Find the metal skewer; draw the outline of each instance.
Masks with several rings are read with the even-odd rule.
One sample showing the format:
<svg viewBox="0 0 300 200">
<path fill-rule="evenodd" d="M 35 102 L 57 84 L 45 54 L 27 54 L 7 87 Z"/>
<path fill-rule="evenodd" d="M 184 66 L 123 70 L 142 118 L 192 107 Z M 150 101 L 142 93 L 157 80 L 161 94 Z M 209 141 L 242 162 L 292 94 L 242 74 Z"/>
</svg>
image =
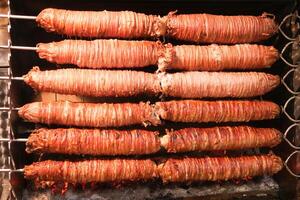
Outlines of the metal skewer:
<svg viewBox="0 0 300 200">
<path fill-rule="evenodd" d="M 14 108 L 4 107 L 0 107 L 0 111 L 17 111 L 21 108 Z"/>
<path fill-rule="evenodd" d="M 21 46 L 6 45 L 0 45 L 0 48 L 3 49 L 9 49 L 24 50 L 30 50 L 35 51 L 39 48 L 35 47 Z"/>
<path fill-rule="evenodd" d="M 25 79 L 22 77 L 14 77 L 4 76 L 0 76 L 0 80 L 18 80 L 22 81 Z"/>
<path fill-rule="evenodd" d="M 0 142 L 27 142 L 28 139 L 26 138 L 18 138 L 14 139 L 6 138 L 0 138 Z"/>
<path fill-rule="evenodd" d="M 0 172 L 7 172 L 5 173 L 10 172 L 19 173 L 23 173 L 24 171 L 24 169 L 0 169 Z"/>
<path fill-rule="evenodd" d="M 284 46 L 279 55 L 280 59 L 285 63 L 291 67 L 296 68 L 300 65 L 298 64 L 293 64 L 286 60 L 288 59 L 284 58 L 284 54 L 288 47 L 289 48 L 292 44 L 293 46 L 294 41 L 291 41 L 289 42 Z M 0 49 L 9 49 L 22 50 L 37 51 L 38 49 L 38 47 L 21 46 L 16 46 L 9 44 L 5 45 L 0 45 Z"/>
<path fill-rule="evenodd" d="M 5 14 L 0 14 L 0 18 L 4 18 L 17 19 L 24 19 L 28 20 L 26 19 L 32 20 L 36 20 L 37 17 L 35 16 L 19 15 Z"/>
</svg>

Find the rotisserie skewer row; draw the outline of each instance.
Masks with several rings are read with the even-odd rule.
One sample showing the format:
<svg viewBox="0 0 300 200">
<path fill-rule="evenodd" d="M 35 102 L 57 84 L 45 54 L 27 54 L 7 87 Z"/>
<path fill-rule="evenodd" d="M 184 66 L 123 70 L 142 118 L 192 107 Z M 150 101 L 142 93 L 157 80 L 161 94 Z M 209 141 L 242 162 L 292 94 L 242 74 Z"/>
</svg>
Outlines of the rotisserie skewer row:
<svg viewBox="0 0 300 200">
<path fill-rule="evenodd" d="M 30 135 L 26 144 L 26 151 L 29 153 L 37 152 L 38 153 L 50 153 L 86 155 L 137 155 L 150 154 L 158 152 L 162 146 L 169 152 L 175 153 L 177 152 L 200 151 L 229 150 L 265 147 L 273 147 L 280 143 L 282 137 L 280 132 L 275 129 L 269 128 L 257 128 L 245 126 L 238 126 L 234 127 L 193 128 L 187 128 L 179 130 L 166 130 L 167 134 L 160 138 L 159 133 L 155 131 L 135 130 L 110 130 L 88 129 L 76 129 L 72 128 L 66 129 L 61 128 L 57 129 L 47 129 L 43 128 L 35 131 Z"/>
<path fill-rule="evenodd" d="M 261 95 L 265 94 L 270 91 L 276 87 L 280 84 L 280 77 L 278 76 L 263 73 L 253 72 L 184 72 L 186 73 L 182 73 L 164 74 L 159 76 L 160 84 L 162 89 L 162 93 L 166 96 L 185 98 L 203 98 L 208 97 L 217 98 L 232 97 L 236 98 L 247 97 L 252 97 Z"/>
<path fill-rule="evenodd" d="M 34 89 L 43 92 L 51 92 L 63 94 L 68 94 L 85 96 L 104 97 L 124 97 L 135 96 L 144 94 L 153 95 L 159 95 L 161 91 L 160 82 L 157 75 L 150 73 L 136 71 L 120 70 L 117 71 L 113 70 L 100 70 L 78 69 L 62 69 L 46 71 L 40 71 L 38 67 L 34 67 L 29 73 L 24 76 L 24 81 Z M 271 79 L 274 76 L 270 76 Z"/>
<path fill-rule="evenodd" d="M 282 160 L 278 157 L 274 155 L 262 155 L 260 156 L 244 156 L 232 158 L 226 157 L 218 157 L 196 158 L 169 159 L 164 163 L 158 166 L 159 175 L 164 182 L 173 182 L 210 181 L 225 180 L 247 178 L 255 176 L 264 175 L 262 174 L 270 175 L 274 174 L 281 170 L 283 166 Z"/>
<path fill-rule="evenodd" d="M 204 14 L 189 14 L 177 15 L 173 12 L 164 17 L 160 17 L 156 15 L 146 15 L 141 13 L 137 13 L 129 11 L 120 11 L 118 12 L 104 11 L 97 12 L 93 11 L 75 11 L 49 8 L 43 10 L 36 18 L 37 23 L 47 31 L 66 35 L 70 36 L 108 38 L 144 38 L 166 36 L 181 40 L 209 43 L 247 43 L 256 42 L 267 39 L 277 31 L 277 26 L 274 19 L 270 18 L 265 13 L 261 16 L 227 16 Z"/>
<path fill-rule="evenodd" d="M 19 116 L 31 122 L 37 123 L 54 124 L 71 126 L 94 127 L 117 127 L 143 124 L 144 125 L 157 125 L 161 123 L 158 115 L 156 115 L 155 108 L 154 106 L 144 102 L 136 103 L 74 103 L 66 101 L 61 101 L 57 102 L 35 102 L 27 104 L 21 107 L 18 112 Z"/>
<path fill-rule="evenodd" d="M 207 122 L 244 122 L 260 120 L 273 119 L 279 115 L 280 111 L 280 107 L 276 104 L 272 102 L 266 101 L 239 101 L 237 100 L 211 101 L 183 100 L 178 101 L 156 102 L 155 106 L 158 114 L 160 117 L 162 119 L 173 122 L 192 122 L 196 123 Z"/>
<path fill-rule="evenodd" d="M 31 122 L 50 124 L 56 124 L 72 126 L 91 127 L 116 127 L 143 124 L 146 125 L 157 125 L 161 123 L 161 119 L 174 122 L 192 122 L 196 123 L 207 122 L 245 122 L 253 120 L 261 120 L 272 119 L 278 116 L 280 112 L 280 107 L 274 103 L 266 101 L 232 101 L 234 100 L 214 101 L 181 100 L 179 101 L 157 102 L 151 105 L 143 102 L 137 103 L 82 103 L 60 102 L 36 102 L 27 104 L 20 108 L 18 112 L 19 116 Z"/>
<path fill-rule="evenodd" d="M 136 155 L 151 154 L 159 151 L 161 147 L 160 144 L 159 132 L 142 130 L 110 130 L 88 129 L 77 129 L 73 128 L 65 129 L 61 128 L 57 129 L 47 129 L 43 128 L 34 131 L 28 138 L 26 145 L 26 150 L 29 154 L 33 152 L 44 153 L 76 154 L 79 155 L 83 154 L 90 155 Z"/>
<path fill-rule="evenodd" d="M 276 173 L 282 169 L 283 164 L 280 158 L 274 155 L 262 155 L 258 156 L 245 156 L 229 158 L 230 157 L 194 158 L 189 158 L 169 159 L 164 163 L 157 166 L 153 161 L 149 160 L 116 159 L 110 160 L 89 160 L 73 162 L 67 161 L 51 161 L 51 160 L 34 163 L 24 167 L 25 179 L 32 179 L 42 181 L 56 181 L 72 183 L 105 182 L 114 182 L 129 181 L 148 180 L 156 178 L 160 178 L 165 182 L 209 181 L 239 179 L 263 175 L 271 175 Z"/>
<path fill-rule="evenodd" d="M 179 45 L 174 47 L 170 44 L 164 45 L 158 42 L 148 41 L 134 41 L 112 40 L 95 40 L 91 41 L 79 40 L 64 40 L 59 42 L 45 43 L 41 43 L 37 45 L 37 52 L 40 58 L 59 64 L 73 64 L 81 68 L 119 68 L 139 68 L 154 65 L 158 65 L 159 71 L 163 71 L 175 69 L 177 70 L 200 71 L 218 71 L 232 69 L 246 70 L 270 67 L 279 57 L 278 52 L 274 47 L 251 44 L 242 44 L 230 46 L 222 45 L 197 46 L 193 45 Z"/>
<path fill-rule="evenodd" d="M 202 128 L 186 128 L 178 130 L 166 130 L 166 134 L 161 139 L 161 145 L 169 152 L 177 153 L 177 152 L 200 151 L 228 150 L 246 149 L 250 148 L 265 147 L 273 147 L 277 145 L 281 142 L 282 138 L 282 134 L 278 130 L 271 128 L 258 128 L 247 126 L 220 126 L 222 127 Z"/>
<path fill-rule="evenodd" d="M 53 161 L 49 160 L 35 163 L 24 167 L 24 172 L 25 178 L 38 180 L 45 181 L 62 181 L 72 183 L 104 182 L 138 181 L 141 180 L 149 180 L 157 177 L 157 165 L 152 161 L 148 159 L 146 160 L 120 159 L 114 159 L 110 160 L 87 160 L 74 162 L 66 161 Z"/>
<path fill-rule="evenodd" d="M 62 69 L 47 71 L 40 71 L 38 67 L 34 67 L 28 74 L 24 76 L 24 81 L 33 88 L 42 92 L 51 92 L 63 94 L 68 94 L 85 96 L 104 97 L 122 97 L 135 96 L 144 94 L 153 95 L 158 95 L 162 94 L 168 96 L 185 98 L 222 97 L 250 97 L 262 95 L 274 89 L 280 82 L 279 76 L 256 72 L 190 72 L 170 74 L 157 74 L 135 71 L 83 70 L 85 69 Z"/>
</svg>

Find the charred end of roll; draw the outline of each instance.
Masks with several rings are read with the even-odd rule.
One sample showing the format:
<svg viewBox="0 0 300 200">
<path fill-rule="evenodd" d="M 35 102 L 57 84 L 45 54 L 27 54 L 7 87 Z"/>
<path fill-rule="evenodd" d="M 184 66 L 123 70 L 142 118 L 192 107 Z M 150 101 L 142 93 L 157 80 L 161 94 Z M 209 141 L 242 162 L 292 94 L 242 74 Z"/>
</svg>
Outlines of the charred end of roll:
<svg viewBox="0 0 300 200">
<path fill-rule="evenodd" d="M 56 9 L 51 8 L 47 8 L 47 9 L 42 10 L 39 14 L 36 19 L 37 24 L 41 27 L 43 28 L 48 32 L 55 32 L 56 30 L 54 26 L 54 22 L 55 12 Z"/>
<path fill-rule="evenodd" d="M 271 129 L 272 133 L 272 137 L 273 136 L 270 141 L 270 147 L 274 147 L 281 143 L 283 136 L 283 135 L 279 130 L 275 129 Z"/>
<path fill-rule="evenodd" d="M 262 33 L 263 39 L 266 39 L 272 36 L 276 33 L 277 33 L 278 29 L 278 25 L 275 20 L 275 15 L 268 13 L 264 12 L 261 16 L 261 17 L 264 21 L 265 26 L 266 24 L 266 29 L 265 29 L 266 31 Z"/>
<path fill-rule="evenodd" d="M 29 153 L 41 153 L 43 149 L 44 151 L 45 149 L 45 142 L 46 142 L 41 135 L 46 129 L 41 128 L 43 129 L 38 129 L 33 131 L 28 138 L 27 142 L 26 143 L 26 152 Z"/>
<path fill-rule="evenodd" d="M 61 176 L 57 175 L 57 173 L 61 173 L 62 166 L 63 162 L 50 160 L 44 160 L 46 161 L 35 162 L 30 165 L 25 166 L 24 169 L 24 177 L 27 179 L 40 180 L 44 180 L 53 181 L 57 179 L 54 175 L 54 178 L 53 176 L 54 171 L 56 173 L 57 177 L 61 178 Z"/>
<path fill-rule="evenodd" d="M 24 82 L 30 86 L 35 89 L 38 89 L 39 88 L 38 79 L 39 81 L 38 74 L 40 71 L 39 67 L 38 66 L 34 66 L 27 74 L 23 76 L 24 80 Z"/>
<path fill-rule="evenodd" d="M 281 111 L 281 110 L 280 106 L 273 102 L 266 102 L 269 103 L 269 109 L 271 110 L 270 114 L 269 119 L 273 119 L 278 117 L 280 115 Z"/>
<path fill-rule="evenodd" d="M 24 167 L 24 175 L 25 179 L 35 179 L 39 178 L 39 174 L 43 168 L 45 168 L 46 165 L 45 165 L 47 161 L 43 161 L 41 162 L 37 162 L 33 163 L 30 165 L 28 165 Z"/>
<path fill-rule="evenodd" d="M 27 179 L 34 179 L 38 176 L 38 172 L 34 166 L 32 165 L 34 164 L 30 165 L 24 167 L 24 177 Z"/>
<path fill-rule="evenodd" d="M 279 85 L 281 81 L 280 77 L 277 75 L 266 74 L 268 82 L 267 81 L 268 87 L 267 86 L 268 90 L 267 92 L 268 92 L 274 89 L 278 86 L 279 86 Z"/>
<path fill-rule="evenodd" d="M 39 56 L 41 59 L 45 59 L 50 62 L 56 62 L 57 53 L 55 49 L 56 43 L 54 42 L 50 42 L 52 43 L 38 43 L 37 46 L 37 52 Z"/>
<path fill-rule="evenodd" d="M 19 109 L 18 114 L 21 118 L 25 119 L 32 122 L 39 122 L 39 114 L 40 102 L 33 102 L 35 103 L 30 103 L 23 106 Z"/>
<path fill-rule="evenodd" d="M 274 47 L 272 46 L 268 46 L 267 49 L 265 60 L 265 65 L 268 66 L 272 66 L 279 58 L 279 54 L 278 50 Z"/>
<path fill-rule="evenodd" d="M 169 43 L 164 45 L 159 54 L 160 54 L 159 56 L 157 66 L 158 64 L 158 72 L 163 72 L 167 70 L 170 65 L 174 60 L 176 55 L 174 54 L 176 53 L 172 45 L 172 44 Z"/>
<path fill-rule="evenodd" d="M 253 106 L 258 109 L 257 110 L 263 114 L 260 118 L 259 116 L 259 120 L 273 119 L 277 118 L 280 114 L 281 113 L 281 109 L 280 106 L 273 102 L 269 101 L 254 101 L 255 104 Z"/>
<path fill-rule="evenodd" d="M 283 162 L 280 157 L 277 156 L 273 154 L 270 154 L 269 157 L 272 162 L 271 170 L 270 172 L 271 174 L 275 174 L 279 172 L 283 167 Z"/>
</svg>

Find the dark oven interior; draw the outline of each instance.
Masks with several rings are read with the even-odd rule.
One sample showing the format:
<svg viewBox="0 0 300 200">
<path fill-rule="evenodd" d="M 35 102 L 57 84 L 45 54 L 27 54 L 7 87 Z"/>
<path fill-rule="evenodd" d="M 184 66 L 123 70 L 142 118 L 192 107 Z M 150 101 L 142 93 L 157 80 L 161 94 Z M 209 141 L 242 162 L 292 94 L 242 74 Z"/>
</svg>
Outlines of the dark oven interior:
<svg viewBox="0 0 300 200">
<path fill-rule="evenodd" d="M 86 189 L 68 190 L 62 198 L 69 199 L 168 199 L 174 198 L 225 199 L 295 199 L 297 194 L 298 180 L 288 172 L 286 168 L 273 177 L 260 177 L 249 181 L 208 183 L 165 185 L 157 181 L 146 183 L 131 184 L 122 186 L 117 189 L 105 185 L 95 189 Z M 194 0 L 166 0 L 162 1 L 156 0 L 135 0 L 129 1 L 114 0 L 116 1 L 78 0 L 71 1 L 65 0 L 55 1 L 43 0 L 39 1 L 29 0 L 24 1 L 10 0 L 10 6 L 11 14 L 35 16 L 43 9 L 50 7 L 77 10 L 109 10 L 113 11 L 130 10 L 143 13 L 165 15 L 169 12 L 176 10 L 180 13 L 206 13 L 228 15 L 260 15 L 265 12 L 274 14 L 279 24 L 285 17 L 297 9 L 297 2 L 293 0 L 266 0 L 262 1 L 256 0 L 248 0 L 244 1 L 230 0 L 221 1 L 213 0 L 198 1 Z M 62 40 L 67 37 L 46 32 L 37 26 L 33 20 L 10 19 L 10 34 L 12 45 L 33 47 L 40 42 L 49 42 Z M 12 77 L 19 77 L 25 74 L 34 66 L 39 66 L 43 70 L 58 67 L 53 64 L 40 59 L 34 51 L 18 50 L 11 50 L 10 64 Z M 277 89 L 260 98 L 273 101 L 282 106 L 287 105 L 285 110 L 295 119 L 299 119 L 299 100 L 296 93 L 292 95 L 282 83 Z M 15 197 L 29 199 L 35 196 L 44 195 L 50 199 L 61 199 L 60 195 L 47 190 L 43 191 L 36 191 L 32 189 L 31 184 L 25 181 L 22 173 L 10 173 L 11 183 Z M 10 142 L 11 155 L 16 169 L 20 169 L 36 160 L 48 158 L 64 159 L 65 157 L 54 155 L 44 155 L 40 157 L 26 154 L 24 142 Z M 12 107 L 19 107 L 36 99 L 38 95 L 21 81 L 12 80 L 10 92 Z M 288 65 L 280 58 L 271 68 L 264 71 L 284 77 L 289 70 L 294 69 L 283 81 L 293 90 L 297 92 L 299 83 L 299 70 Z M 16 138 L 26 138 L 37 125 L 20 120 L 13 110 L 7 117 L 11 117 L 11 133 Z M 283 112 L 279 119 L 268 121 L 252 122 L 251 125 L 262 127 L 275 127 L 284 133 L 289 127 L 298 122 L 292 120 Z M 299 40 L 290 45 L 282 55 L 291 63 L 299 63 Z M 274 45 L 280 52 L 289 41 L 280 32 L 262 44 Z M 272 150 L 284 160 L 295 150 L 284 139 L 281 144 Z M 286 137 L 297 146 L 299 142 L 300 135 L 298 125 L 290 130 Z M 282 27 L 287 34 L 292 37 L 298 30 L 291 31 L 291 26 L 286 26 L 292 22 L 287 20 Z M 298 154 L 294 154 L 288 163 L 291 168 L 297 168 Z M 238 153 L 250 153 L 269 152 L 270 149 L 256 149 Z M 146 99 L 146 96 L 139 99 L 122 99 L 119 101 L 138 101 Z M 179 124 L 168 124 L 165 126 L 176 127 L 184 126 Z M 159 38 L 167 42 L 178 43 L 167 38 Z M 163 152 L 151 157 L 164 157 Z M 285 103 L 293 96 L 295 97 L 287 104 Z M 104 99 L 109 102 L 112 99 Z M 149 72 L 154 70 L 150 67 Z"/>
</svg>

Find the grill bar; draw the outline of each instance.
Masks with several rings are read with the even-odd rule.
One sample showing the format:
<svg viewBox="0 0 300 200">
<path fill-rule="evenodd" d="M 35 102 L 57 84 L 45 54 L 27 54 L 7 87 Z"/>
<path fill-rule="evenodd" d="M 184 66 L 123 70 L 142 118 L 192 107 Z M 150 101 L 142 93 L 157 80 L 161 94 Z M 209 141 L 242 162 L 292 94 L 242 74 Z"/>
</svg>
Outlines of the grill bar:
<svg viewBox="0 0 300 200">
<path fill-rule="evenodd" d="M 297 154 L 300 154 L 300 151 L 298 150 L 294 151 L 286 158 L 286 159 L 284 163 L 285 166 L 288 172 L 292 175 L 297 178 L 300 178 L 300 174 L 295 173 L 290 167 L 289 164 L 288 164 L 291 159 L 295 156 L 297 156 Z"/>
<path fill-rule="evenodd" d="M 283 47 L 283 48 L 281 52 L 280 57 L 284 63 L 293 68 L 295 68 L 299 67 L 299 64 L 293 64 L 288 61 L 287 60 L 283 55 L 288 48 L 292 45 L 293 45 L 295 41 L 293 40 L 289 42 Z"/>
<path fill-rule="evenodd" d="M 27 142 L 28 139 L 26 138 L 19 138 L 15 139 L 5 138 L 0 138 L 0 142 Z"/>
<path fill-rule="evenodd" d="M 299 16 L 297 11 L 295 11 L 295 12 L 288 15 L 282 20 L 278 28 L 280 32 L 287 40 L 292 41 L 294 41 L 298 38 L 296 37 L 293 38 L 288 36 L 282 28 L 289 20 L 293 20 L 294 22 L 298 19 L 299 21 L 300 17 L 300 16 Z"/>
<path fill-rule="evenodd" d="M 300 146 L 295 146 L 287 137 L 288 133 L 295 127 L 300 127 L 300 124 L 296 123 L 292 124 L 292 125 L 288 127 L 283 135 L 283 137 L 288 144 L 293 148 L 297 150 L 300 150 Z"/>
<path fill-rule="evenodd" d="M 0 111 L 18 111 L 19 109 L 19 108 L 5 107 L 0 107 Z"/>
<path fill-rule="evenodd" d="M 290 93 L 294 95 L 298 95 L 300 94 L 300 90 L 299 92 L 295 91 L 289 87 L 287 83 L 285 82 L 288 76 L 295 72 L 297 70 L 294 68 L 290 70 L 282 77 L 281 81 L 282 83 L 288 91 Z"/>
<path fill-rule="evenodd" d="M 0 80 L 19 80 L 23 81 L 25 79 L 22 77 L 16 77 L 4 76 L 0 76 Z"/>
<path fill-rule="evenodd" d="M 284 165 L 288 172 L 293 176 L 299 179 L 300 175 L 300 174 L 298 174 L 292 170 L 291 166 L 289 165 L 289 161 L 294 157 L 298 155 L 299 155 L 300 151 L 299 152 L 300 147 L 297 146 L 292 143 L 288 138 L 288 133 L 295 127 L 299 127 L 300 125 L 300 119 L 297 119 L 291 115 L 288 111 L 288 107 L 290 104 L 292 102 L 297 98 L 300 93 L 291 89 L 286 81 L 288 76 L 293 73 L 300 67 L 300 63 L 292 63 L 287 60 L 284 56 L 285 52 L 291 47 L 293 47 L 299 45 L 299 35 L 293 38 L 288 36 L 283 29 L 283 25 L 284 27 L 288 21 L 291 25 L 291 26 L 296 24 L 296 20 L 300 20 L 300 15 L 299 17 L 298 12 L 296 9 L 296 11 L 286 16 L 281 22 L 279 26 L 279 31 L 288 41 L 281 51 L 280 56 L 283 62 L 291 68 L 292 69 L 288 70 L 282 78 L 282 83 L 286 89 L 291 95 L 291 97 L 287 99 L 283 106 L 282 107 L 282 111 L 286 116 L 292 123 L 286 130 L 284 134 L 283 135 L 283 139 L 287 142 L 290 147 L 294 149 L 290 154 L 285 160 Z"/>
<path fill-rule="evenodd" d="M 8 150 L 7 159 L 7 165 L 3 166 L 4 169 L 8 168 L 12 170 L 16 169 L 15 164 L 15 162 L 12 153 L 12 149 L 11 142 L 9 142 L 15 138 L 15 137 L 11 127 L 11 113 L 13 109 L 12 103 L 11 88 L 11 80 L 10 78 L 12 75 L 10 63 L 10 58 L 11 54 L 10 52 L 10 48 L 8 48 L 6 54 L 7 52 L 7 63 L 1 67 L 4 68 L 2 69 L 6 68 L 9 79 L 2 81 L 6 81 L 6 87 L 1 89 L 7 93 L 5 103 L 4 105 L 8 105 L 8 107 L 2 107 L 6 109 L 2 110 L 7 112 L 7 127 L 3 130 L 7 131 L 7 136 L 9 140 L 7 146 Z M 11 171 L 7 171 L 3 177 L 4 178 L 2 184 L 4 184 L 4 185 L 7 180 L 6 187 L 3 187 L 3 191 L 4 196 L 0 197 L 2 198 L 17 199 L 16 191 L 10 185 L 10 183 L 7 187 L 7 182 L 12 181 L 12 173 Z M 7 32 L 9 35 L 11 26 L 10 19 L 9 18 L 7 25 Z M 8 10 L 8 14 L 10 14 L 10 1 L 8 0 L 7 2 Z M 8 36 L 7 42 L 11 45 L 11 41 L 9 37 Z M 3 197 L 6 196 L 8 197 Z"/>
<path fill-rule="evenodd" d="M 16 19 L 21 19 L 32 20 L 36 20 L 36 16 L 19 15 L 14 15 L 7 13 L 9 14 L 0 14 L 0 18 Z"/>
<path fill-rule="evenodd" d="M 0 48 L 3 49 L 9 49 L 24 50 L 28 50 L 35 51 L 39 48 L 35 47 L 21 46 L 15 46 L 8 44 L 10 45 L 0 45 Z"/>
<path fill-rule="evenodd" d="M 289 120 L 295 123 L 299 123 L 300 121 L 300 119 L 296 119 L 294 118 L 288 113 L 287 108 L 289 106 L 290 102 L 291 102 L 297 98 L 297 97 L 298 96 L 294 95 L 292 96 L 287 100 L 282 108 L 283 113 L 286 115 Z"/>
<path fill-rule="evenodd" d="M 0 169 L 0 172 L 6 172 L 7 173 L 9 172 L 12 173 L 10 172 L 15 173 L 23 173 L 24 171 L 24 169 Z"/>
</svg>

